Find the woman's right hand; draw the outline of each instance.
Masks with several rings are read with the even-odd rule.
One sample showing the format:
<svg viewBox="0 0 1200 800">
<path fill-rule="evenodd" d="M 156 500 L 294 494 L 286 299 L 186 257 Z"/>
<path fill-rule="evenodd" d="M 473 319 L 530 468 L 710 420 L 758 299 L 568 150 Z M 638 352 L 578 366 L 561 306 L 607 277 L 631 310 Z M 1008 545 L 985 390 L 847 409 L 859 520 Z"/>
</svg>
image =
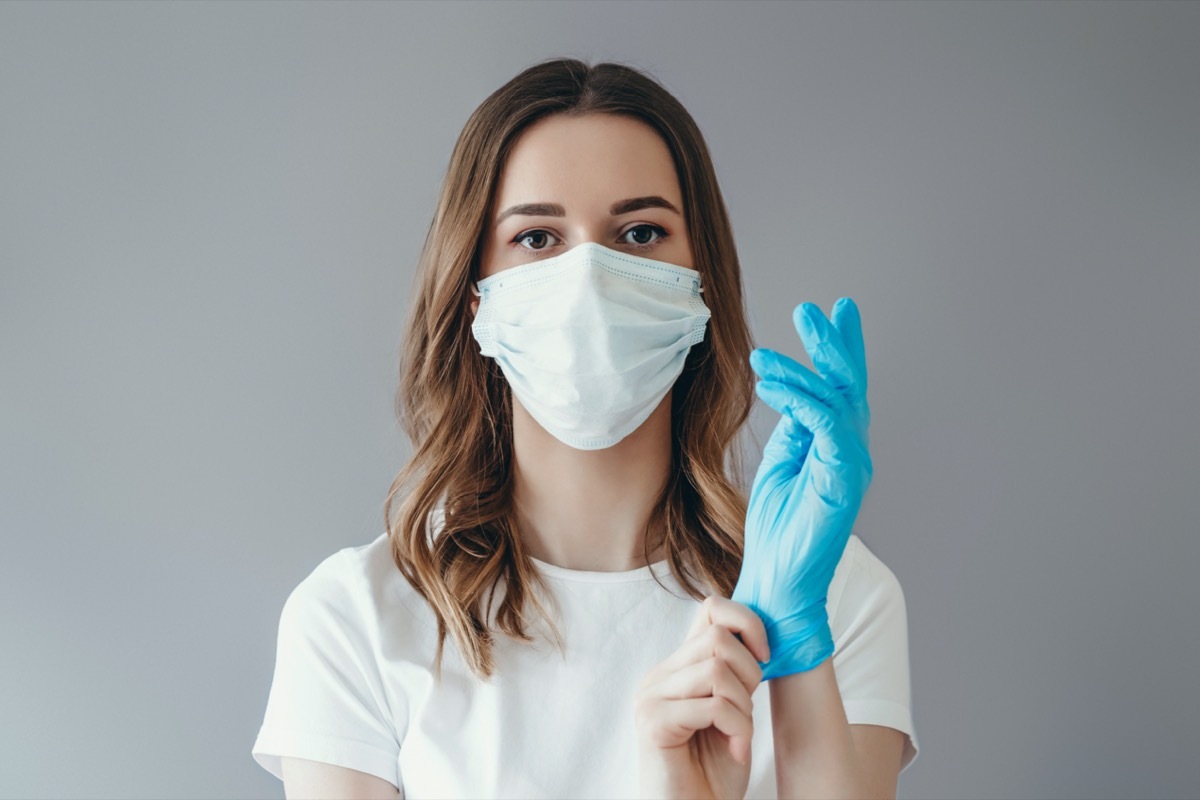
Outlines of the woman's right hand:
<svg viewBox="0 0 1200 800">
<path fill-rule="evenodd" d="M 748 786 L 752 733 L 752 695 L 762 678 L 761 662 L 767 662 L 770 657 L 764 625 L 756 613 L 741 603 L 715 595 L 705 599 L 682 646 L 646 674 L 635 696 L 635 717 L 639 750 L 638 781 L 642 798 L 744 798 Z"/>
</svg>

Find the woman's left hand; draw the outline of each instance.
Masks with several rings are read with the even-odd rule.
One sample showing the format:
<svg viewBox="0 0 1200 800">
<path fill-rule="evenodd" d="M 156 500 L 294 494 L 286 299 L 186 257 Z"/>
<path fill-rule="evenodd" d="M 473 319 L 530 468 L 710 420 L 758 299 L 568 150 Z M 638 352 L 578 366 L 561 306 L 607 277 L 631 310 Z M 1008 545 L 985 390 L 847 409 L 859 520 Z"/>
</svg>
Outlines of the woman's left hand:
<svg viewBox="0 0 1200 800">
<path fill-rule="evenodd" d="M 747 514 L 743 566 L 731 599 L 753 608 L 764 621 L 772 655 L 762 671 L 764 680 L 815 668 L 835 651 L 826 608 L 827 592 L 874 472 L 867 443 L 870 412 L 866 399 L 867 375 L 860 317 L 854 301 L 845 296 L 834 303 L 831 322 L 814 303 L 802 303 L 793 314 L 793 322 L 820 376 L 775 350 L 755 349 L 749 363 L 761 379 L 756 386 L 757 395 L 782 415 L 767 444 L 752 487 Z"/>
</svg>

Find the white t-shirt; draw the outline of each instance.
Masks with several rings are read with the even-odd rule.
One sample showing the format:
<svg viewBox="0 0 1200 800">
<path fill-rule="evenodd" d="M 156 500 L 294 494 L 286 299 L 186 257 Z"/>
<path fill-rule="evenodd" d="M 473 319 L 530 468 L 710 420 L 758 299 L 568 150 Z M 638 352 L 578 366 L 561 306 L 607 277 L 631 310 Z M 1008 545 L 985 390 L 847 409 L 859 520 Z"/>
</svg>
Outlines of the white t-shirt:
<svg viewBox="0 0 1200 800">
<path fill-rule="evenodd" d="M 405 798 L 616 798 L 637 797 L 633 697 L 644 674 L 680 647 L 699 607 L 670 574 L 666 561 L 626 572 L 577 572 L 536 560 L 534 565 L 547 577 L 559 610 L 559 629 L 567 648 L 565 661 L 548 637 L 538 636 L 537 645 L 520 645 L 501 632 L 494 632 L 497 671 L 490 684 L 479 680 L 465 665 L 451 636 L 444 643 L 442 683 L 435 686 L 432 667 L 437 631 L 434 613 L 394 565 L 386 532 L 369 544 L 344 548 L 322 561 L 289 595 L 281 612 L 274 674 L 263 722 L 251 752 L 257 763 L 281 779 L 281 755 L 335 764 L 375 775 L 399 787 Z M 905 600 L 897 577 L 853 534 L 834 576 L 826 601 L 836 648 L 833 662 L 848 722 L 889 726 L 907 734 L 901 766 L 907 768 L 919 750 L 912 717 Z M 752 763 L 747 798 L 776 798 L 769 682 L 762 682 L 753 693 Z M 502 579 L 492 609 L 492 620 L 504 591 Z M 651 569 L 671 591 L 654 581 Z"/>
</svg>

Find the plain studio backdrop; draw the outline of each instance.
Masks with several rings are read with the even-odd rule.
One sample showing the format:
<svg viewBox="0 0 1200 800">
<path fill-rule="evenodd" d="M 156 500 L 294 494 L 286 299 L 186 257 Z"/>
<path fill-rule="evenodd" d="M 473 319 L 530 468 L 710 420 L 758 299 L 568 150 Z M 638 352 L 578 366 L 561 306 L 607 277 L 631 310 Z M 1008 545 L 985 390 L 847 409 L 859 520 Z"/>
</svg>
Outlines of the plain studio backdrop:
<svg viewBox="0 0 1200 800">
<path fill-rule="evenodd" d="M 0 267 L 0 796 L 30 798 L 280 798 L 282 786 L 250 758 L 271 681 L 278 616 L 288 592 L 326 556 L 381 534 L 384 494 L 410 451 L 393 414 L 398 351 L 415 265 L 454 140 L 473 108 L 520 69 L 553 55 L 623 61 L 647 69 L 683 101 L 705 133 L 732 216 L 756 342 L 810 363 L 789 319 L 795 305 L 853 296 L 864 316 L 876 475 L 855 530 L 901 579 L 909 616 L 914 714 L 922 755 L 900 781 L 900 798 L 1197 797 L 1200 552 L 1197 527 L 1200 371 L 1200 3 L 782 3 L 4 3 L 0 4 Z M 751 424 L 761 444 L 777 416 L 758 402 Z"/>
</svg>

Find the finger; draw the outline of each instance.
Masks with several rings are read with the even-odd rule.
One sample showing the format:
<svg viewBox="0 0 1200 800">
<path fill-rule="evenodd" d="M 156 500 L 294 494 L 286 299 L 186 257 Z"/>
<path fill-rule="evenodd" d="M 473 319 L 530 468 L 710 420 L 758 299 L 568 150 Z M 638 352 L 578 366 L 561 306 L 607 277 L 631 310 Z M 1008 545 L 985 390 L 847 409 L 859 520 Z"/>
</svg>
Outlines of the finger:
<svg viewBox="0 0 1200 800">
<path fill-rule="evenodd" d="M 713 626 L 715 633 L 713 634 L 716 640 L 711 651 L 725 662 L 746 691 L 751 694 L 762 681 L 763 670 L 756 654 L 744 641 L 724 626 Z"/>
<path fill-rule="evenodd" d="M 761 381 L 756 384 L 756 392 L 760 398 L 779 413 L 792 416 L 812 433 L 814 438 L 813 446 L 818 452 L 822 461 L 828 464 L 847 463 L 856 456 L 851 450 L 852 444 L 838 419 L 824 404 L 805 394 L 797 392 L 785 384 Z"/>
<path fill-rule="evenodd" d="M 697 697 L 718 696 L 726 698 L 748 716 L 753 708 L 750 692 L 726 661 L 720 656 L 715 655 L 691 664 L 670 674 L 652 689 L 655 694 L 668 699 L 685 699 Z"/>
<path fill-rule="evenodd" d="M 754 486 L 771 486 L 790 479 L 798 473 L 809 451 L 813 438 L 811 432 L 788 414 L 782 414 L 765 445 L 763 451 L 763 458 L 755 475 Z"/>
<path fill-rule="evenodd" d="M 678 735 L 672 739 L 685 741 L 688 737 L 684 734 L 714 727 L 731 738 L 744 738 L 748 741 L 752 738 L 753 730 L 752 717 L 742 713 L 738 708 L 723 697 L 706 697 L 680 700 L 661 700 L 658 709 L 658 715 L 662 726 L 672 730 Z"/>
<path fill-rule="evenodd" d="M 742 705 L 738 698 L 743 694 L 748 700 L 762 683 L 763 669 L 748 649 L 728 631 L 723 631 L 727 640 L 718 647 L 705 646 L 703 636 L 688 642 L 668 660 L 661 663 L 655 679 L 643 681 L 642 689 L 647 695 L 677 698 L 707 696 L 716 693 Z M 721 685 L 714 689 L 714 675 L 718 668 L 724 672 Z M 732 680 L 737 687 L 725 686 L 726 680 Z"/>
<path fill-rule="evenodd" d="M 750 353 L 750 364 L 758 376 L 764 380 L 780 382 L 790 384 L 824 402 L 834 409 L 839 410 L 846 406 L 846 399 L 824 379 L 791 358 L 770 349 L 758 348 Z"/>
<path fill-rule="evenodd" d="M 754 656 L 765 656 L 761 661 L 766 662 L 770 657 L 769 646 L 764 624 L 758 614 L 743 604 L 719 595 L 709 595 L 704 600 L 687 638 L 692 638 L 707 624 L 715 624 L 741 636 L 742 640 Z"/>
<path fill-rule="evenodd" d="M 857 398 L 861 393 L 859 389 L 860 379 L 857 366 L 845 345 L 839 332 L 816 305 L 811 303 L 801 303 L 793 312 L 793 322 L 816 369 L 828 382 L 836 390 Z"/>
<path fill-rule="evenodd" d="M 859 309 L 851 297 L 841 297 L 835 303 L 832 310 L 831 321 L 841 335 L 847 350 L 856 363 L 860 387 L 864 397 L 868 388 L 865 349 Z"/>
<path fill-rule="evenodd" d="M 711 625 L 685 641 L 676 652 L 655 667 L 643 682 L 642 686 L 652 689 L 678 671 L 716 656 L 724 660 L 747 691 L 752 693 L 761 682 L 763 673 L 761 664 L 770 659 L 760 660 L 758 655 L 731 631 L 720 625 Z M 748 608 L 751 614 L 758 615 Z"/>
<path fill-rule="evenodd" d="M 677 670 L 688 664 L 718 655 L 728 663 L 748 691 L 752 692 L 762 679 L 762 664 L 769 661 L 770 649 L 764 623 L 757 613 L 746 605 L 717 595 L 707 597 L 701 607 L 702 615 L 699 625 L 695 622 L 687 640 L 677 653 L 663 663 L 667 670 Z M 715 615 L 722 623 L 702 622 L 715 616 L 709 609 L 716 609 Z"/>
</svg>

